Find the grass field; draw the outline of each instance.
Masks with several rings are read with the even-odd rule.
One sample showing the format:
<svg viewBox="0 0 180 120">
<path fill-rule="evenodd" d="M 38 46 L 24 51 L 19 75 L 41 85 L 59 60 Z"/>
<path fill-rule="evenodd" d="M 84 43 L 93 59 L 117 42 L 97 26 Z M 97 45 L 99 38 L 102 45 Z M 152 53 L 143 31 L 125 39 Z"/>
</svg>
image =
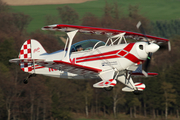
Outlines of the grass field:
<svg viewBox="0 0 180 120">
<path fill-rule="evenodd" d="M 132 0 L 95 0 L 93 1 L 89 1 L 84 3 L 76 4 L 65 4 L 68 5 L 75 9 L 79 13 L 81 17 L 86 13 L 89 12 L 93 13 L 97 16 L 101 16 L 103 14 L 102 10 L 106 2 L 106 1 L 109 3 L 117 2 L 118 5 L 123 9 L 124 13 L 127 13 L 128 7 L 130 5 L 138 5 L 140 10 L 140 13 L 148 18 L 153 21 L 160 20 L 164 20 L 179 19 L 180 17 L 180 13 L 179 15 L 180 9 L 180 1 L 178 0 Z M 41 5 L 21 6 L 11 6 L 13 12 L 22 12 L 29 15 L 34 19 L 32 21 L 27 28 L 29 33 L 35 30 L 39 29 L 44 26 L 45 26 L 45 16 L 48 15 L 58 16 L 57 6 L 58 7 L 66 5 L 64 4 L 61 4 L 57 5 Z"/>
</svg>

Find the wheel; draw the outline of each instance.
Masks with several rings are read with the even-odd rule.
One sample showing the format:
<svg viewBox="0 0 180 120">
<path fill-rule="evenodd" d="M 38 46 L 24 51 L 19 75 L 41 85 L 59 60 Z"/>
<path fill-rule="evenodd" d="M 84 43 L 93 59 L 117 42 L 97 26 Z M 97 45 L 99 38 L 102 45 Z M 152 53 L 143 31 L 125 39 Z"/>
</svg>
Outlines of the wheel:
<svg viewBox="0 0 180 120">
<path fill-rule="evenodd" d="M 29 80 L 25 79 L 23 80 L 24 84 L 27 84 L 29 82 L 27 81 Z"/>
<path fill-rule="evenodd" d="M 142 91 L 135 90 L 135 91 L 132 92 L 136 95 L 138 95 L 142 94 Z"/>
<path fill-rule="evenodd" d="M 104 88 L 106 91 L 110 91 L 114 88 L 110 86 L 111 87 L 106 87 Z"/>
</svg>

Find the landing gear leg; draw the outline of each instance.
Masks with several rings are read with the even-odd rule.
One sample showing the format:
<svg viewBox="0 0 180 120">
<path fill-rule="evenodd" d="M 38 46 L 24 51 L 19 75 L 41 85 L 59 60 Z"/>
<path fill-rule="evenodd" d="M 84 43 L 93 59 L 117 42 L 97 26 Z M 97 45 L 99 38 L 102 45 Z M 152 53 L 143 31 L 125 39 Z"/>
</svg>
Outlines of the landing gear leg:
<svg viewBox="0 0 180 120">
<path fill-rule="evenodd" d="M 36 76 L 36 74 L 29 74 L 31 75 L 27 76 L 27 78 L 23 80 L 23 83 L 26 84 L 28 83 L 28 79 L 32 77 Z"/>
</svg>

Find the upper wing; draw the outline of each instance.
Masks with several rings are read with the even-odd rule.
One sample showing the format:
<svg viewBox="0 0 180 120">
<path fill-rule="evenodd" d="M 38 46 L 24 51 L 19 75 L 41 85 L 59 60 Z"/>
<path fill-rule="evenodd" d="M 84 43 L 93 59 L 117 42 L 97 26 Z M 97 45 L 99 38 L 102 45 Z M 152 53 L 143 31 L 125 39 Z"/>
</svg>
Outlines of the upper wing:
<svg viewBox="0 0 180 120">
<path fill-rule="evenodd" d="M 51 61 L 41 62 L 37 63 L 37 64 L 42 66 L 51 68 L 64 71 L 69 72 L 76 74 L 84 75 L 85 74 L 95 74 L 93 75 L 99 74 L 102 70 L 100 69 L 91 67 L 78 64 L 75 64 L 59 60 L 53 60 L 55 61 Z"/>
<path fill-rule="evenodd" d="M 67 32 L 77 30 L 78 28 L 79 32 L 84 33 L 88 33 L 102 35 L 115 35 L 121 33 L 127 33 L 124 36 L 128 38 L 132 38 L 135 39 L 140 40 L 146 37 L 147 38 L 151 40 L 154 40 L 158 42 L 167 42 L 170 40 L 163 38 L 158 37 L 147 35 L 146 35 L 139 33 L 127 31 L 121 30 L 112 29 L 102 28 L 93 27 L 83 26 L 72 25 L 60 24 L 54 24 L 56 25 L 51 25 L 43 27 L 42 30 L 55 30 Z"/>
</svg>

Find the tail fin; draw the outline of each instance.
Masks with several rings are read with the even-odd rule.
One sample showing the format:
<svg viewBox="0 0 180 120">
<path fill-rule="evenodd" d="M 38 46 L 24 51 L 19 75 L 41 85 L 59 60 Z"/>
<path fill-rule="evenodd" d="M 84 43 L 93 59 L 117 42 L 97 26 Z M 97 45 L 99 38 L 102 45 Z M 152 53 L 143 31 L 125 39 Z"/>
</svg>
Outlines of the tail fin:
<svg viewBox="0 0 180 120">
<path fill-rule="evenodd" d="M 27 62 L 29 63 L 25 62 L 20 62 L 20 66 L 23 71 L 26 72 L 31 72 L 33 70 L 34 64 L 32 60 L 33 59 L 39 59 L 41 54 L 47 53 L 46 52 L 45 50 L 39 42 L 33 39 L 30 39 L 25 42 L 24 43 L 21 48 L 19 55 L 19 59 L 31 59 L 32 62 Z"/>
<path fill-rule="evenodd" d="M 28 40 L 22 45 L 19 56 L 20 59 L 38 59 L 39 55 L 46 53 L 46 51 L 45 50 L 39 42 L 33 39 L 30 39 Z"/>
</svg>

